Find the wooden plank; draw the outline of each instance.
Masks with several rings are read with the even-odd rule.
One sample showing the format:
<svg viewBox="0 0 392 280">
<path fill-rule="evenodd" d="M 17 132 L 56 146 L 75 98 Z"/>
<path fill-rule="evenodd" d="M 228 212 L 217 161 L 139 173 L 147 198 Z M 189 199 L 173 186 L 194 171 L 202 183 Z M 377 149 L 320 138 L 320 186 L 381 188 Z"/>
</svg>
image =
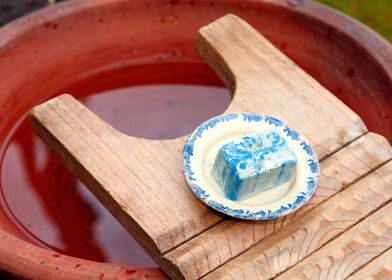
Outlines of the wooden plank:
<svg viewBox="0 0 392 280">
<path fill-rule="evenodd" d="M 181 147 L 167 145 L 164 141 L 150 141 L 129 137 L 117 131 L 100 119 L 72 97 L 68 95 L 62 95 L 34 109 L 32 113 L 32 123 L 38 133 L 60 157 L 71 170 L 110 211 L 122 224 L 144 247 L 152 256 L 158 256 L 162 253 L 222 219 L 208 210 L 206 206 L 196 198 L 186 184 L 182 169 Z"/>
<path fill-rule="evenodd" d="M 233 93 L 233 100 L 227 111 L 252 111 L 275 116 L 298 129 L 311 143 L 320 159 L 339 148 L 344 144 L 352 141 L 364 133 L 366 129 L 361 119 L 350 109 L 276 48 L 270 42 L 247 23 L 234 15 L 227 15 L 198 30 L 197 49 L 203 58 L 218 74 Z"/>
<path fill-rule="evenodd" d="M 157 141 L 129 137 L 117 131 L 93 114 L 69 95 L 63 95 L 38 106 L 31 113 L 32 124 L 37 133 L 60 157 L 64 162 L 126 229 L 165 270 L 171 276 L 180 278 L 161 256 L 221 221 L 222 217 L 211 210 L 197 199 L 187 185 L 182 172 L 182 153 L 185 137 L 173 140 Z M 234 97 L 228 111 L 249 111 L 273 115 L 283 120 L 306 136 L 313 145 L 319 157 L 325 157 L 368 131 L 358 116 L 280 52 L 269 42 L 238 17 L 228 15 L 201 30 L 198 36 L 198 48 L 201 54 L 218 72 L 233 91 Z"/>
<path fill-rule="evenodd" d="M 351 280 L 388 280 L 392 279 L 392 247 L 368 263 L 349 277 L 346 279 Z"/>
<path fill-rule="evenodd" d="M 386 139 L 374 133 L 368 133 L 325 160 L 321 162 L 321 177 L 319 185 L 316 192 L 309 202 L 297 211 L 287 216 L 269 221 L 261 221 L 253 222 L 230 219 L 226 220 L 187 242 L 164 256 L 171 266 L 182 273 L 186 279 L 195 279 L 202 276 L 250 248 L 258 242 L 283 227 L 295 221 L 317 205 L 338 192 L 343 188 L 367 174 L 388 160 L 392 159 L 392 148 Z"/>
<path fill-rule="evenodd" d="M 360 223 L 337 238 L 296 266 L 276 278 L 280 280 L 289 279 L 344 279 L 368 262 L 392 246 L 392 203 L 390 203 L 376 212 Z"/>
<path fill-rule="evenodd" d="M 333 197 L 313 210 L 301 219 L 259 243 L 246 252 L 209 274 L 204 279 L 264 279 L 274 277 L 302 260 L 370 214 L 392 200 L 392 162 L 389 162 L 361 180 L 343 190 Z M 368 221 L 382 220 L 385 224 L 380 225 L 384 229 L 380 233 L 386 249 L 392 241 L 391 234 L 388 241 L 385 234 L 392 233 L 392 218 L 389 214 L 389 219 L 385 220 L 388 212 L 392 210 L 392 204 L 381 211 L 382 215 L 377 215 Z M 334 242 L 335 246 L 328 246 L 328 250 L 321 249 L 324 252 L 330 252 L 334 257 L 334 252 L 340 248 L 342 244 Z M 315 261 L 313 257 L 308 257 L 301 268 L 294 271 L 299 272 L 312 264 L 311 260 Z M 373 237 L 361 236 L 362 242 L 358 238 L 356 241 L 366 245 L 366 239 L 369 238 L 369 245 L 373 244 Z M 352 238 L 352 233 L 359 234 L 359 230 L 342 235 Z M 296 279 L 293 275 L 298 275 L 291 271 L 287 276 Z M 368 222 L 363 222 L 364 225 L 368 226 Z M 324 261 L 329 262 L 328 257 Z M 377 229 L 377 227 L 369 230 Z"/>
</svg>

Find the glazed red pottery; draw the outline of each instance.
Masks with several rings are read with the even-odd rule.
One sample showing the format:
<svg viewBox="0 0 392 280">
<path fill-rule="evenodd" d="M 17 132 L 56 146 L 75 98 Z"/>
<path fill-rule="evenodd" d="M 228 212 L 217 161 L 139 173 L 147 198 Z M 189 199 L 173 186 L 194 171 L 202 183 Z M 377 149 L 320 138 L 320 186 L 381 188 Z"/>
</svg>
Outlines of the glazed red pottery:
<svg viewBox="0 0 392 280">
<path fill-rule="evenodd" d="M 201 122 L 224 111 L 230 102 L 230 96 L 217 77 L 200 58 L 195 50 L 195 35 L 198 28 L 228 13 L 236 14 L 250 23 L 291 58 L 361 116 L 370 130 L 379 133 L 392 140 L 392 49 L 390 44 L 368 28 L 346 16 L 319 4 L 304 0 L 173 1 L 86 0 L 82 1 L 67 1 L 22 18 L 0 29 L 0 135 L 1 155 L 0 268 L 13 275 L 25 278 L 56 279 L 144 279 L 164 279 L 164 275 L 147 255 L 85 188 L 57 159 L 34 134 L 25 116 L 31 107 L 63 92 L 67 92 L 79 98 L 91 109 L 118 129 L 131 135 L 153 139 L 171 139 L 188 134 Z"/>
</svg>

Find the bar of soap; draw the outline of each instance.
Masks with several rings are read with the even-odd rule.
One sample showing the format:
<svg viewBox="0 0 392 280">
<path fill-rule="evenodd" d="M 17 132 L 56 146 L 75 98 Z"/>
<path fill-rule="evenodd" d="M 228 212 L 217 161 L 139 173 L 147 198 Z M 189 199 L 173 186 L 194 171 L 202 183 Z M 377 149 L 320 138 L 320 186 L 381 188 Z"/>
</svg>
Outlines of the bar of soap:
<svg viewBox="0 0 392 280">
<path fill-rule="evenodd" d="M 296 164 L 297 162 L 295 154 L 288 145 L 282 135 L 275 130 L 268 130 L 268 131 L 249 134 L 245 136 L 235 139 L 221 147 L 216 157 L 211 171 L 212 175 L 224 193 L 225 197 L 231 200 L 241 200 L 260 193 L 268 189 L 276 187 L 293 179 L 295 175 Z"/>
</svg>

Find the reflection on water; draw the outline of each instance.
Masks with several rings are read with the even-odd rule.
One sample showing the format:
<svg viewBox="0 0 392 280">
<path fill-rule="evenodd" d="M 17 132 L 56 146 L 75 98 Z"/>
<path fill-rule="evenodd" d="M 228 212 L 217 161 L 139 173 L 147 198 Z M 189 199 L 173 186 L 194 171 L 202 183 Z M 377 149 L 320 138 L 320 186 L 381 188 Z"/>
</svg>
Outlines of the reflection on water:
<svg viewBox="0 0 392 280">
<path fill-rule="evenodd" d="M 3 159 L 1 173 L 1 190 L 12 219 L 26 235 L 42 244 L 64 254 L 97 261 L 127 264 L 139 266 L 157 266 L 136 242 L 85 187 L 78 181 L 48 149 L 42 141 L 35 136 L 26 117 L 17 127 L 12 137 Z M 87 97 L 82 100 L 88 107 L 118 129 L 131 135 L 154 139 L 163 139 L 174 138 L 190 133 L 201 122 L 224 111 L 230 101 L 230 97 L 226 90 L 216 87 L 181 85 L 158 85 L 124 88 L 105 92 Z"/>
</svg>

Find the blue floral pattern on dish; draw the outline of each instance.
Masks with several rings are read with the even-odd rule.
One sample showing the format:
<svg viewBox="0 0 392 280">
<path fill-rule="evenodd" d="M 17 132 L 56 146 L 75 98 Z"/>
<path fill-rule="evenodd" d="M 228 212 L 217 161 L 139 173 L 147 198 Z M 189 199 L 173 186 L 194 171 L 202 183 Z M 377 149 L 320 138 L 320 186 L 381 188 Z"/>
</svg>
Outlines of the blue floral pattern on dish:
<svg viewBox="0 0 392 280">
<path fill-rule="evenodd" d="M 303 205 L 313 194 L 319 180 L 319 162 L 313 150 L 306 140 L 301 137 L 299 133 L 282 122 L 272 117 L 251 113 L 231 113 L 212 118 L 199 126 L 189 138 L 184 147 L 184 172 L 186 179 L 194 193 L 202 200 L 211 207 L 221 212 L 237 218 L 257 220 L 272 219 L 293 211 Z M 214 128 L 217 124 L 227 122 L 238 118 L 242 118 L 246 122 L 264 122 L 276 128 L 283 128 L 283 132 L 285 136 L 298 143 L 298 146 L 305 152 L 307 165 L 309 170 L 306 182 L 306 192 L 301 192 L 296 196 L 294 200 L 281 206 L 274 211 L 268 210 L 251 211 L 242 209 L 233 209 L 226 205 L 210 199 L 210 195 L 203 187 L 198 185 L 191 166 L 195 142 L 202 137 L 205 132 Z"/>
</svg>

